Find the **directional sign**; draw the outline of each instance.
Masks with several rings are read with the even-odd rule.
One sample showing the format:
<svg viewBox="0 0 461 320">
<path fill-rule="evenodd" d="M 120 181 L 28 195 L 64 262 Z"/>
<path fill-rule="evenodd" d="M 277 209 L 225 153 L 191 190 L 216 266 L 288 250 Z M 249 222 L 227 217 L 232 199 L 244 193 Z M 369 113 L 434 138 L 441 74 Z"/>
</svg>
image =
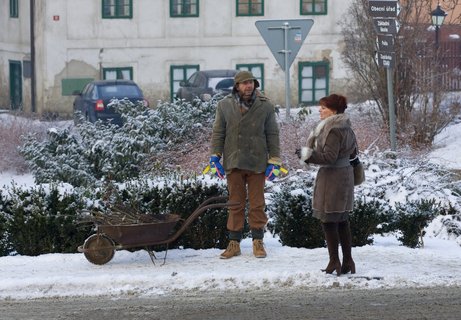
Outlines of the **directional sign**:
<svg viewBox="0 0 461 320">
<path fill-rule="evenodd" d="M 396 35 L 400 29 L 400 25 L 396 19 L 392 18 L 373 18 L 373 22 L 375 29 L 378 34 L 391 34 Z"/>
<path fill-rule="evenodd" d="M 285 20 L 264 20 L 256 21 L 255 25 L 280 66 L 281 66 L 282 70 L 289 69 L 300 49 L 302 44 L 314 23 L 313 19 L 289 19 Z"/>
<path fill-rule="evenodd" d="M 394 52 L 394 36 L 390 35 L 379 35 L 378 34 L 377 39 L 378 50 L 384 52 Z"/>
<path fill-rule="evenodd" d="M 396 18 L 398 15 L 400 11 L 400 7 L 398 1 L 392 0 L 383 0 L 379 1 L 369 0 L 369 12 L 372 17 L 389 18 Z"/>
<path fill-rule="evenodd" d="M 378 51 L 376 55 L 376 59 L 379 66 L 387 68 L 394 68 L 395 62 L 395 53 L 393 52 L 380 52 Z"/>
</svg>

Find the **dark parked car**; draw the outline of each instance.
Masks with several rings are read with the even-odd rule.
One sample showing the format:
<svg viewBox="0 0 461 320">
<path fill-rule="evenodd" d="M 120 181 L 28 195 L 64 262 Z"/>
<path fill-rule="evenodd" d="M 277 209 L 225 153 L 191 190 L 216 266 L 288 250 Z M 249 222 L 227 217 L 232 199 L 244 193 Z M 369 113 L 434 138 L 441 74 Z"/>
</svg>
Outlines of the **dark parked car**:
<svg viewBox="0 0 461 320">
<path fill-rule="evenodd" d="M 234 77 L 238 70 L 207 70 L 205 71 L 198 71 L 191 75 L 191 77 L 186 81 L 181 81 L 180 86 L 181 86 L 178 90 L 176 96 L 179 99 L 183 99 L 187 101 L 190 101 L 197 97 L 204 101 L 208 101 L 213 96 L 220 92 L 226 94 L 231 92 L 234 84 Z"/>
<path fill-rule="evenodd" d="M 112 123 L 120 125 L 122 122 L 120 114 L 116 113 L 113 108 L 108 105 L 114 99 L 127 99 L 134 103 L 141 101 L 146 105 L 148 105 L 141 90 L 136 83 L 130 80 L 96 80 L 87 84 L 81 92 L 74 92 L 75 98 L 73 105 L 74 117 L 76 117 L 75 112 L 80 111 L 83 117 L 90 122 L 96 122 L 97 120 L 108 121 Z"/>
</svg>

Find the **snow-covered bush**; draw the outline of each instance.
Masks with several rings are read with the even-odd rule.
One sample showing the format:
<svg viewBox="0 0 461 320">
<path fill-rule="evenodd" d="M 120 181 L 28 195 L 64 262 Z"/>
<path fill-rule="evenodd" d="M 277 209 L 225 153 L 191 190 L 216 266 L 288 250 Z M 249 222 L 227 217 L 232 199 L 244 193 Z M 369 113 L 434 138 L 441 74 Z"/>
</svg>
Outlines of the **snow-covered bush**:
<svg viewBox="0 0 461 320">
<path fill-rule="evenodd" d="M 13 251 L 12 250 L 11 245 L 9 242 L 8 238 L 6 212 L 8 212 L 9 208 L 11 205 L 11 201 L 7 199 L 7 198 L 1 189 L 0 190 L 0 256 L 3 256 L 8 254 Z"/>
<path fill-rule="evenodd" d="M 323 232 L 319 220 L 312 216 L 312 196 L 311 192 L 313 184 L 313 177 L 308 175 L 299 175 L 285 181 L 279 190 L 274 190 L 269 198 L 269 204 L 267 209 L 269 217 L 268 229 L 275 235 L 279 236 L 281 244 L 293 247 L 315 248 L 325 246 Z"/>
<path fill-rule="evenodd" d="M 318 248 L 324 246 L 324 239 L 321 225 L 318 219 L 312 217 L 311 196 L 308 192 L 300 189 L 292 190 L 288 188 L 283 188 L 280 192 L 273 194 L 272 199 L 273 207 L 271 210 L 272 218 L 267 228 L 275 235 L 279 236 L 281 244 L 293 247 Z"/>
<path fill-rule="evenodd" d="M 13 185 L 8 195 L 2 198 L 1 211 L 4 221 L 0 221 L 0 229 L 4 229 L 5 233 L 3 235 L 4 241 L 2 255 L 15 254 L 36 256 L 45 253 L 73 253 L 77 251 L 77 246 L 89 235 L 90 227 L 76 224 L 77 211 L 85 206 L 79 194 L 63 192 L 57 185 L 51 185 L 48 190 L 43 186 L 39 186 L 28 189 L 23 189 Z"/>
<path fill-rule="evenodd" d="M 398 231 L 397 236 L 399 241 L 401 241 L 403 245 L 413 248 L 424 246 L 423 237 L 425 234 L 425 229 L 433 219 L 437 216 L 446 214 L 444 208 L 437 202 L 433 199 L 428 200 L 424 199 L 412 201 L 405 203 L 396 203 L 395 215 L 389 225 L 391 231 Z"/>
<path fill-rule="evenodd" d="M 373 235 L 382 232 L 380 225 L 387 224 L 390 216 L 389 211 L 393 210 L 389 206 L 382 202 L 374 200 L 370 200 L 366 201 L 363 197 L 356 197 L 355 199 L 353 212 L 350 215 L 350 221 L 352 240 L 353 246 L 361 246 L 373 244 Z"/>
<path fill-rule="evenodd" d="M 73 130 L 67 129 L 50 129 L 46 138 L 43 142 L 34 135 L 29 135 L 24 138 L 24 143 L 20 149 L 21 153 L 28 163 L 37 183 L 66 182 L 76 186 L 88 186 L 105 181 L 112 181 L 121 182 L 127 179 L 139 177 L 141 172 L 149 169 L 148 161 L 151 156 L 191 138 L 204 127 L 211 126 L 212 113 L 216 103 L 215 99 L 205 103 L 180 101 L 173 103 L 162 103 L 155 109 L 149 109 L 140 103 L 135 105 L 127 100 L 114 101 L 114 106 L 121 114 L 124 122 L 121 127 L 100 122 L 92 123 L 81 121 Z"/>
</svg>

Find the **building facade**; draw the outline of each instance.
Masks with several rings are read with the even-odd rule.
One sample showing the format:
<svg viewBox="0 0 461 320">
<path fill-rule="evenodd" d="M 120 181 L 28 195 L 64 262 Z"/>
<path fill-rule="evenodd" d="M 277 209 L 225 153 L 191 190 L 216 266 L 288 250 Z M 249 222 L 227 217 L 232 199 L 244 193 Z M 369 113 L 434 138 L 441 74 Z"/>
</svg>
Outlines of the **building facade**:
<svg viewBox="0 0 461 320">
<path fill-rule="evenodd" d="M 339 22 L 352 1 L 313 0 L 72 0 L 5 0 L 0 3 L 0 28 L 8 32 L 0 32 L 0 107 L 15 109 L 20 108 L 27 112 L 68 114 L 72 112 L 73 92 L 92 79 L 128 78 L 137 82 L 152 106 L 159 100 L 173 100 L 180 81 L 187 79 L 195 70 L 220 69 L 249 69 L 258 77 L 266 94 L 276 103 L 283 106 L 285 102 L 285 73 L 280 67 L 255 26 L 255 22 L 261 20 L 312 19 L 314 23 L 290 69 L 291 97 L 292 106 L 303 104 L 314 104 L 323 96 L 332 91 L 342 90 L 347 75 L 345 67 L 341 60 L 342 37 Z"/>
</svg>

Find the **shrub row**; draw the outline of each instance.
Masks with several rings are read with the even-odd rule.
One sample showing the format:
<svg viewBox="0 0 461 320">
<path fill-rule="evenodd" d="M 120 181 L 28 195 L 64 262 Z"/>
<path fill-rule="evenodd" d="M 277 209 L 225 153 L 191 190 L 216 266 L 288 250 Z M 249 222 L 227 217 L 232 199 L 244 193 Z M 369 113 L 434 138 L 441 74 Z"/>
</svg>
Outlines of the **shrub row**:
<svg viewBox="0 0 461 320">
<path fill-rule="evenodd" d="M 153 214 L 178 213 L 184 221 L 206 199 L 227 194 L 226 187 L 222 182 L 208 183 L 198 178 L 184 181 L 169 177 L 162 180 L 155 181 L 144 179 L 122 185 L 116 184 L 109 184 L 95 190 L 81 189 L 63 190 L 62 186 L 54 185 L 41 185 L 26 190 L 15 186 L 5 192 L 0 191 L 0 255 L 38 255 L 46 253 L 62 253 L 75 252 L 88 236 L 94 232 L 94 220 L 89 220 L 88 212 L 97 212 L 101 214 L 110 214 L 110 210 L 116 205 L 134 208 L 140 213 Z M 423 230 L 434 217 L 441 215 L 456 214 L 453 208 L 446 209 L 434 200 L 425 200 L 411 201 L 405 204 L 397 203 L 394 209 L 376 200 L 367 201 L 359 197 L 355 203 L 355 208 L 350 217 L 353 245 L 360 246 L 373 244 L 373 235 L 394 232 L 403 245 L 414 248 L 422 245 Z M 308 191 L 297 189 L 285 184 L 278 192 L 273 192 L 268 203 L 268 214 L 270 218 L 268 229 L 277 236 L 282 244 L 293 247 L 315 248 L 324 246 L 324 239 L 321 226 L 318 220 L 312 216 L 311 195 Z M 227 245 L 227 233 L 226 228 L 227 210 L 223 208 L 205 211 L 184 231 L 176 242 L 169 244 L 169 248 L 192 248 L 196 249 L 223 248 Z M 245 232 L 249 231 L 246 225 Z"/>
<path fill-rule="evenodd" d="M 179 181 L 169 182 L 169 180 L 153 182 L 146 179 L 124 185 L 110 184 L 96 190 L 78 189 L 62 192 L 62 186 L 55 185 L 39 186 L 28 189 L 24 189 L 14 186 L 6 192 L 0 191 L 0 256 L 17 254 L 34 256 L 46 253 L 61 253 L 76 252 L 79 245 L 83 244 L 84 240 L 94 232 L 95 222 L 90 213 L 109 214 L 112 207 L 121 205 L 132 208 L 140 213 L 151 214 L 178 213 L 183 221 L 205 200 L 210 197 L 226 195 L 226 188 L 221 184 L 207 184 L 199 179 L 192 181 Z M 175 243 L 171 243 L 168 247 L 203 248 L 225 248 L 227 235 L 226 224 L 227 212 L 223 207 L 215 210 L 207 210 L 192 223 Z"/>
<path fill-rule="evenodd" d="M 373 234 L 393 233 L 403 245 L 414 248 L 423 246 L 424 230 L 434 218 L 440 215 L 454 215 L 459 214 L 452 206 L 446 208 L 434 199 L 424 199 L 409 201 L 405 203 L 396 203 L 394 208 L 376 199 L 366 201 L 364 197 L 357 197 L 354 204 L 354 209 L 349 218 L 351 227 L 352 239 L 353 246 L 360 246 L 373 244 Z M 300 189 L 288 184 L 272 195 L 272 204 L 270 212 L 271 219 L 268 226 L 273 233 L 278 235 L 282 244 L 297 247 L 316 248 L 324 245 L 323 236 L 320 222 L 313 215 L 310 188 Z M 304 184 L 308 186 L 310 182 Z"/>
</svg>

